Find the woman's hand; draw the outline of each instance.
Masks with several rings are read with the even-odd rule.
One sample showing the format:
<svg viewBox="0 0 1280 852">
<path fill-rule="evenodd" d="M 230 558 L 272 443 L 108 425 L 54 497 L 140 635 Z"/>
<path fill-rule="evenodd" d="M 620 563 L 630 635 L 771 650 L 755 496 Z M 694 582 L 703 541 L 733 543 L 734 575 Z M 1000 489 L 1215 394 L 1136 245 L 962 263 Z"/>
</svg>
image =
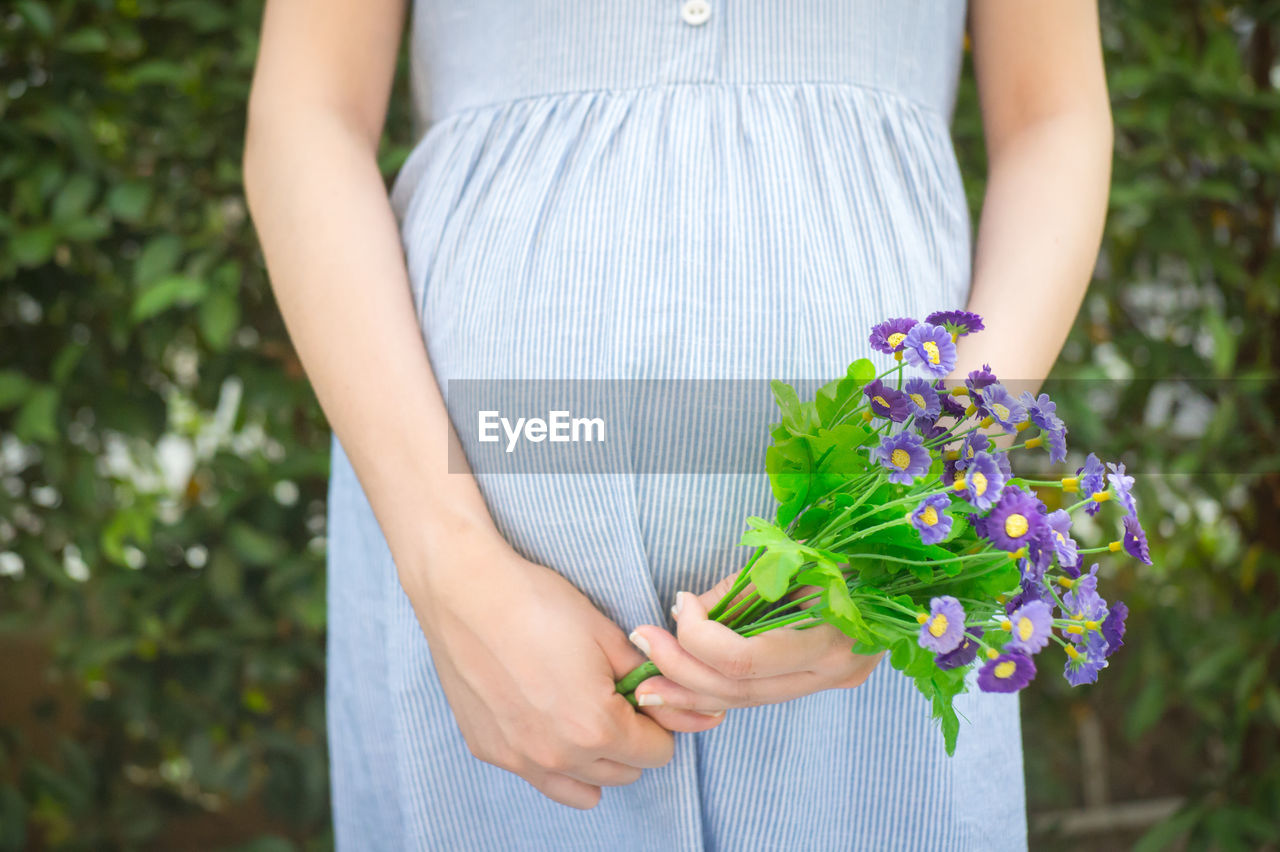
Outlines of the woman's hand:
<svg viewBox="0 0 1280 852">
<path fill-rule="evenodd" d="M 487 531 L 454 534 L 422 561 L 428 566 L 399 573 L 430 646 L 434 663 L 455 718 L 473 756 L 517 774 L 553 800 L 582 809 L 598 804 L 602 786 L 630 784 L 639 778 L 643 769 L 664 766 L 673 756 L 672 731 L 700 731 L 716 726 L 724 718 L 671 708 L 653 708 L 648 715 L 638 712 L 614 689 L 615 681 L 644 660 L 622 631 L 560 574 L 519 557 L 502 539 Z"/>
<path fill-rule="evenodd" d="M 736 576 L 731 575 L 701 595 L 680 591 L 673 611 L 677 619 L 677 635 L 654 625 L 641 625 L 629 637 L 664 673 L 643 682 L 634 691 L 640 706 L 705 711 L 783 702 L 825 689 L 859 687 L 870 675 L 884 654 L 867 656 L 850 653 L 851 639 L 828 623 L 802 629 L 782 627 L 748 638 L 707 617 L 707 611 L 729 590 Z"/>
</svg>

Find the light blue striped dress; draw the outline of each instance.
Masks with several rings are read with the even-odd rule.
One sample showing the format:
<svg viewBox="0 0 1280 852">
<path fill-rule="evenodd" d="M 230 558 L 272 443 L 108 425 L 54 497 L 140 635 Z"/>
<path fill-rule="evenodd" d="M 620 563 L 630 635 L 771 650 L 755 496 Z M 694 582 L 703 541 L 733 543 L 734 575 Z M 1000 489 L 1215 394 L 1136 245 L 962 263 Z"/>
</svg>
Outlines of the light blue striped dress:
<svg viewBox="0 0 1280 852">
<path fill-rule="evenodd" d="M 828 379 L 865 352 L 868 326 L 876 320 L 964 306 L 969 285 L 971 225 L 948 131 L 964 38 L 965 3 L 887 0 L 416 0 L 412 31 L 413 93 L 422 135 L 393 187 L 416 309 L 440 384 L 463 379 Z M 329 497 L 328 725 L 336 838 L 344 850 L 1022 849 L 1027 845 L 1017 696 L 965 695 L 958 753 L 948 759 L 924 700 L 885 662 L 860 689 L 823 691 L 786 704 L 731 710 L 720 727 L 701 734 L 677 734 L 674 759 L 630 786 L 605 788 L 600 805 L 585 812 L 555 804 L 515 776 L 470 756 L 436 678 L 428 649 L 361 486 L 335 437 Z M 730 434 L 715 449 L 735 459 L 737 472 L 647 474 L 673 451 L 660 437 L 624 450 L 617 468 L 556 474 L 480 472 L 477 478 L 498 526 L 517 551 L 564 574 L 621 627 L 665 624 L 677 589 L 701 591 L 743 563 L 742 520 L 775 507 L 760 466 L 767 437 L 762 423 L 729 430 L 723 410 L 687 425 Z M 478 449 L 472 424 L 457 424 L 468 454 Z"/>
</svg>

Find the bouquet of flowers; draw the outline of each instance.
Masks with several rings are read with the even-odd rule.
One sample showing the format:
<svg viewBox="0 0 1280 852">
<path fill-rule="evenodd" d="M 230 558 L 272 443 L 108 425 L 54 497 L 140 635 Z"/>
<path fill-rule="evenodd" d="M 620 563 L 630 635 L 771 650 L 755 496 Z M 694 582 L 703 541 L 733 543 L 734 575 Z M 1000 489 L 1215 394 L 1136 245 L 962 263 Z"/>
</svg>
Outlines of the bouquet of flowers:
<svg viewBox="0 0 1280 852">
<path fill-rule="evenodd" d="M 980 316 L 963 310 L 933 313 L 923 322 L 899 317 L 874 326 L 870 346 L 895 358 L 897 364 L 878 376 L 873 362 L 862 358 L 805 402 L 789 384 L 771 383 L 782 420 L 773 425 L 764 463 L 779 507 L 773 520 L 750 517 L 740 543 L 755 549 L 748 563 L 708 616 L 747 637 L 784 626 L 800 629 L 829 622 L 853 640 L 852 653 L 888 652 L 891 665 L 913 680 L 940 723 L 947 753 L 953 755 L 960 724 L 952 700 L 966 689 L 966 674 L 976 666 L 978 688 L 989 692 L 1015 692 L 1035 677 L 1037 655 L 1054 645 L 1063 655 L 1065 677 L 1073 686 L 1091 682 L 1123 642 L 1127 607 L 1099 596 L 1096 563 L 1085 569 L 1086 556 L 1120 551 L 1151 565 L 1130 476 L 1122 463 L 1103 465 L 1093 453 L 1073 475 L 1051 480 L 1022 479 L 1012 472 L 1011 452 L 1043 451 L 1053 463 L 1065 461 L 1067 429 L 1047 394 L 1014 396 L 985 365 L 949 390 L 941 380 L 955 368 L 957 339 L 984 329 Z M 1109 502 L 1124 510 L 1116 541 L 1085 549 L 1072 538 L 1072 520 L 1079 510 L 1095 516 Z M 634 688 L 660 671 L 647 661 L 618 681 L 616 689 L 634 703 Z M 1049 511 L 1036 489 L 1057 489 L 1062 507 Z M 905 377 L 908 366 L 924 375 Z"/>
</svg>

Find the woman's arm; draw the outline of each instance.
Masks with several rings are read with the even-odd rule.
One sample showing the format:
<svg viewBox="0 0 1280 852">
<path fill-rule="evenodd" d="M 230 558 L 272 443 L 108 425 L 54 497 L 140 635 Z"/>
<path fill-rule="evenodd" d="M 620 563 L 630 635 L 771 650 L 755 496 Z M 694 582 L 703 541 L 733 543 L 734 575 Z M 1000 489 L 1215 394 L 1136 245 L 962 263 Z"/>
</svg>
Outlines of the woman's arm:
<svg viewBox="0 0 1280 852">
<path fill-rule="evenodd" d="M 984 316 L 987 331 L 961 339 L 956 378 L 986 362 L 1014 393 L 1038 388 L 1057 358 L 1087 288 L 1099 247 L 1109 188 L 1112 130 L 1095 6 L 1086 0 L 973 0 L 970 24 L 989 164 L 988 182 L 980 222 L 968 309 Z M 858 657 L 848 652 L 849 639 L 828 625 L 802 630 L 780 629 L 747 639 L 706 618 L 706 611 L 730 585 L 731 577 L 702 595 L 684 595 L 675 637 L 661 627 L 645 625 L 633 633 L 665 676 L 651 678 L 636 689 L 637 700 L 705 710 L 784 701 L 823 689 L 856 686 L 863 683 L 880 657 Z"/>
<path fill-rule="evenodd" d="M 961 377 L 986 362 L 1014 393 L 1038 389 L 1058 357 L 1090 281 L 1100 245 L 1110 183 L 1113 130 L 1101 48 L 1096 4 L 1085 0 L 1040 0 L 1034 3 L 1011 3 L 1006 0 L 974 0 L 970 7 L 971 40 L 989 162 L 987 183 L 979 224 L 968 309 L 983 316 L 989 331 L 961 339 L 958 351 L 960 361 L 952 377 Z"/>
<path fill-rule="evenodd" d="M 643 660 L 618 629 L 560 574 L 520 558 L 498 534 L 472 475 L 448 473 L 448 444 L 457 441 L 431 369 L 411 299 L 399 230 L 376 161 L 405 12 L 402 0 L 269 0 L 250 100 L 244 171 L 247 198 L 286 327 L 329 422 L 349 456 L 393 554 L 401 584 L 414 605 L 455 718 L 474 755 L 518 774 L 554 800 L 581 808 L 598 803 L 601 785 L 632 783 L 643 768 L 665 765 L 673 751 L 670 730 L 706 730 L 721 719 L 668 709 L 654 720 L 639 714 L 614 690 L 614 679 Z"/>
</svg>

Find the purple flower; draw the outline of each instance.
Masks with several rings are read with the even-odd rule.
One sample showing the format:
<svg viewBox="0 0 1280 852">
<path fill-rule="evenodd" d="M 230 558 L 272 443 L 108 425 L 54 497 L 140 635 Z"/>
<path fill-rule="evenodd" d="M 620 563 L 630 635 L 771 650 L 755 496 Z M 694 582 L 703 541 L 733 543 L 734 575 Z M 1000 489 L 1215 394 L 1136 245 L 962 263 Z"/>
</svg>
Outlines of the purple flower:
<svg viewBox="0 0 1280 852">
<path fill-rule="evenodd" d="M 980 394 L 981 390 L 998 382 L 996 377 L 991 371 L 989 364 L 983 364 L 980 370 L 971 371 L 965 381 L 966 386 L 970 392 L 970 396 L 976 403 L 976 399 Z"/>
<path fill-rule="evenodd" d="M 1008 459 L 1008 453 L 1003 451 L 992 451 L 990 454 L 995 460 L 1006 482 L 1010 481 L 1013 477 L 1011 465 Z"/>
<path fill-rule="evenodd" d="M 1134 478 L 1125 474 L 1125 466 L 1122 462 L 1118 464 L 1108 463 L 1107 467 L 1112 472 L 1107 475 L 1107 479 L 1111 486 L 1115 489 L 1116 497 L 1131 515 L 1137 515 L 1136 500 L 1132 493 L 1132 489 L 1135 482 Z"/>
<path fill-rule="evenodd" d="M 1017 424 L 1028 418 L 1025 409 L 1008 391 L 1002 384 L 996 383 L 982 390 L 975 402 L 980 414 L 992 419 L 1008 432 L 1013 432 Z"/>
<path fill-rule="evenodd" d="M 1123 637 L 1125 633 L 1125 620 L 1128 614 L 1128 608 L 1124 603 L 1118 601 L 1110 607 L 1108 614 L 1101 626 L 1101 634 L 1107 644 L 1105 655 L 1108 657 L 1123 646 Z"/>
<path fill-rule="evenodd" d="M 964 489 L 968 501 L 978 509 L 984 511 L 990 508 L 1000 497 L 1004 486 L 1005 478 L 996 462 L 989 453 L 978 453 L 970 461 L 963 475 Z"/>
<path fill-rule="evenodd" d="M 965 406 L 960 403 L 949 391 L 943 384 L 941 379 L 935 381 L 933 386 L 939 395 L 942 412 L 957 418 L 962 418 L 965 413 Z"/>
<path fill-rule="evenodd" d="M 998 547 L 1012 553 L 1032 542 L 1043 533 L 1047 526 L 1044 511 L 1044 506 L 1038 498 L 1015 485 L 1004 489 L 999 501 L 982 523 L 982 534 Z"/>
<path fill-rule="evenodd" d="M 967 665 L 975 659 L 979 648 L 979 643 L 975 640 L 985 633 L 982 627 L 976 626 L 969 629 L 963 638 L 959 646 L 952 651 L 936 656 L 935 663 L 940 669 L 948 670 Z"/>
<path fill-rule="evenodd" d="M 1063 508 L 1047 514 L 1046 520 L 1049 529 L 1048 534 L 1051 540 L 1051 544 L 1060 565 L 1065 566 L 1073 564 L 1078 560 L 1078 545 L 1070 535 L 1071 525 L 1071 518 L 1069 512 Z"/>
<path fill-rule="evenodd" d="M 910 405 L 910 411 L 916 418 L 932 420 L 938 418 L 941 408 L 941 403 L 937 393 L 927 380 L 915 376 L 904 384 L 903 392 Z"/>
<path fill-rule="evenodd" d="M 918 417 L 912 421 L 912 425 L 926 442 L 932 441 L 947 434 L 949 430 L 937 424 L 935 420 L 931 418 Z"/>
<path fill-rule="evenodd" d="M 940 325 L 956 336 L 963 336 L 985 329 L 982 319 L 978 314 L 961 310 L 937 311 L 926 317 L 926 322 L 936 325 Z"/>
<path fill-rule="evenodd" d="M 930 465 L 931 458 L 920 437 L 911 432 L 902 432 L 895 435 L 884 437 L 878 446 L 870 450 L 871 459 L 878 462 L 891 471 L 888 480 L 896 484 L 910 485 L 916 477 L 925 475 Z"/>
<path fill-rule="evenodd" d="M 1067 429 L 1064 423 L 1056 414 L 1056 405 L 1047 394 L 1040 394 L 1037 399 L 1028 391 L 1024 391 L 1019 400 L 1026 409 L 1031 422 L 1040 428 L 1048 445 L 1050 461 L 1055 464 L 1066 459 L 1066 439 Z"/>
<path fill-rule="evenodd" d="M 910 318 L 894 318 L 873 326 L 869 339 L 872 348 L 886 354 L 893 354 L 902 351 L 908 334 L 913 327 L 917 325 L 917 321 Z"/>
<path fill-rule="evenodd" d="M 1084 466 L 1078 469 L 1076 473 L 1079 480 L 1079 493 L 1082 499 L 1086 500 L 1096 493 L 1103 491 L 1106 487 L 1105 470 L 1101 462 L 1093 452 L 1087 456 Z M 1086 507 L 1086 512 L 1092 516 L 1097 514 L 1101 507 L 1100 503 L 1092 502 Z"/>
<path fill-rule="evenodd" d="M 1023 580 L 1019 592 L 1007 601 L 1005 605 L 1006 614 L 1011 614 L 1032 601 L 1042 601 L 1049 605 L 1054 604 L 1054 599 L 1051 593 L 1043 581 L 1043 575 L 1036 577 L 1033 571 L 1027 570 L 1028 566 L 1023 565 Z M 1022 560 L 1025 564 L 1028 560 Z"/>
<path fill-rule="evenodd" d="M 949 333 L 942 327 L 922 322 L 911 329 L 905 341 L 904 356 L 911 365 L 922 369 L 936 378 L 945 377 L 956 365 L 956 347 Z"/>
<path fill-rule="evenodd" d="M 1051 565 L 1053 551 L 1047 544 L 1047 532 L 1043 532 L 1037 538 L 1028 544 L 1028 555 L 1019 560 L 1019 568 L 1024 585 L 1042 585 L 1047 569 Z"/>
<path fill-rule="evenodd" d="M 1063 595 L 1064 615 L 1083 621 L 1100 620 L 1104 618 L 1107 611 L 1107 602 L 1097 594 L 1097 572 L 1099 567 L 1096 562 L 1091 567 L 1089 572 L 1075 579 L 1070 590 Z M 1068 634 L 1067 638 L 1075 643 L 1079 641 L 1079 634 Z"/>
<path fill-rule="evenodd" d="M 959 457 L 956 462 L 957 470 L 965 470 L 972 459 L 979 453 L 987 449 L 990 445 L 989 439 L 984 435 L 978 432 L 971 432 L 965 436 L 958 452 Z"/>
<path fill-rule="evenodd" d="M 1033 654 L 1044 648 L 1048 644 L 1052 630 L 1053 614 L 1050 605 L 1042 600 L 1033 600 L 1024 604 L 1008 616 L 1012 626 L 1012 637 L 1006 645 L 1007 648 Z"/>
<path fill-rule="evenodd" d="M 1106 659 L 1088 651 L 1080 652 L 1073 646 L 1068 646 L 1075 651 L 1075 656 L 1068 652 L 1068 659 L 1064 668 L 1064 677 L 1073 687 L 1096 682 L 1098 673 L 1103 668 L 1107 667 Z"/>
<path fill-rule="evenodd" d="M 981 690 L 988 692 L 1010 693 L 1018 691 L 1027 686 L 1037 673 L 1032 657 L 1016 652 L 1003 653 L 987 662 L 980 670 L 978 676 L 978 685 Z"/>
<path fill-rule="evenodd" d="M 940 653 L 946 653 L 954 650 L 960 645 L 965 633 L 965 612 L 957 599 L 951 596 L 939 596 L 931 599 L 931 612 L 929 616 L 920 616 L 923 620 L 920 625 L 918 642 L 922 647 Z"/>
<path fill-rule="evenodd" d="M 1060 563 L 1060 567 L 1064 576 L 1073 579 L 1081 577 L 1083 561 L 1083 557 L 1078 556 L 1074 563 L 1068 564 Z"/>
<path fill-rule="evenodd" d="M 876 379 L 864 387 L 863 392 L 867 398 L 872 412 L 877 416 L 897 422 L 905 421 L 911 412 L 911 404 L 905 394 L 884 384 L 881 380 Z"/>
<path fill-rule="evenodd" d="M 1123 522 L 1125 532 L 1123 540 L 1123 546 L 1127 553 L 1147 565 L 1152 564 L 1146 535 L 1136 515 L 1130 513 L 1124 517 Z"/>
<path fill-rule="evenodd" d="M 944 494 L 934 494 L 924 499 L 909 516 L 910 522 L 920 533 L 922 542 L 926 544 L 937 544 L 947 537 L 952 527 L 953 519 L 944 512 L 950 506 L 950 498 Z"/>
</svg>

